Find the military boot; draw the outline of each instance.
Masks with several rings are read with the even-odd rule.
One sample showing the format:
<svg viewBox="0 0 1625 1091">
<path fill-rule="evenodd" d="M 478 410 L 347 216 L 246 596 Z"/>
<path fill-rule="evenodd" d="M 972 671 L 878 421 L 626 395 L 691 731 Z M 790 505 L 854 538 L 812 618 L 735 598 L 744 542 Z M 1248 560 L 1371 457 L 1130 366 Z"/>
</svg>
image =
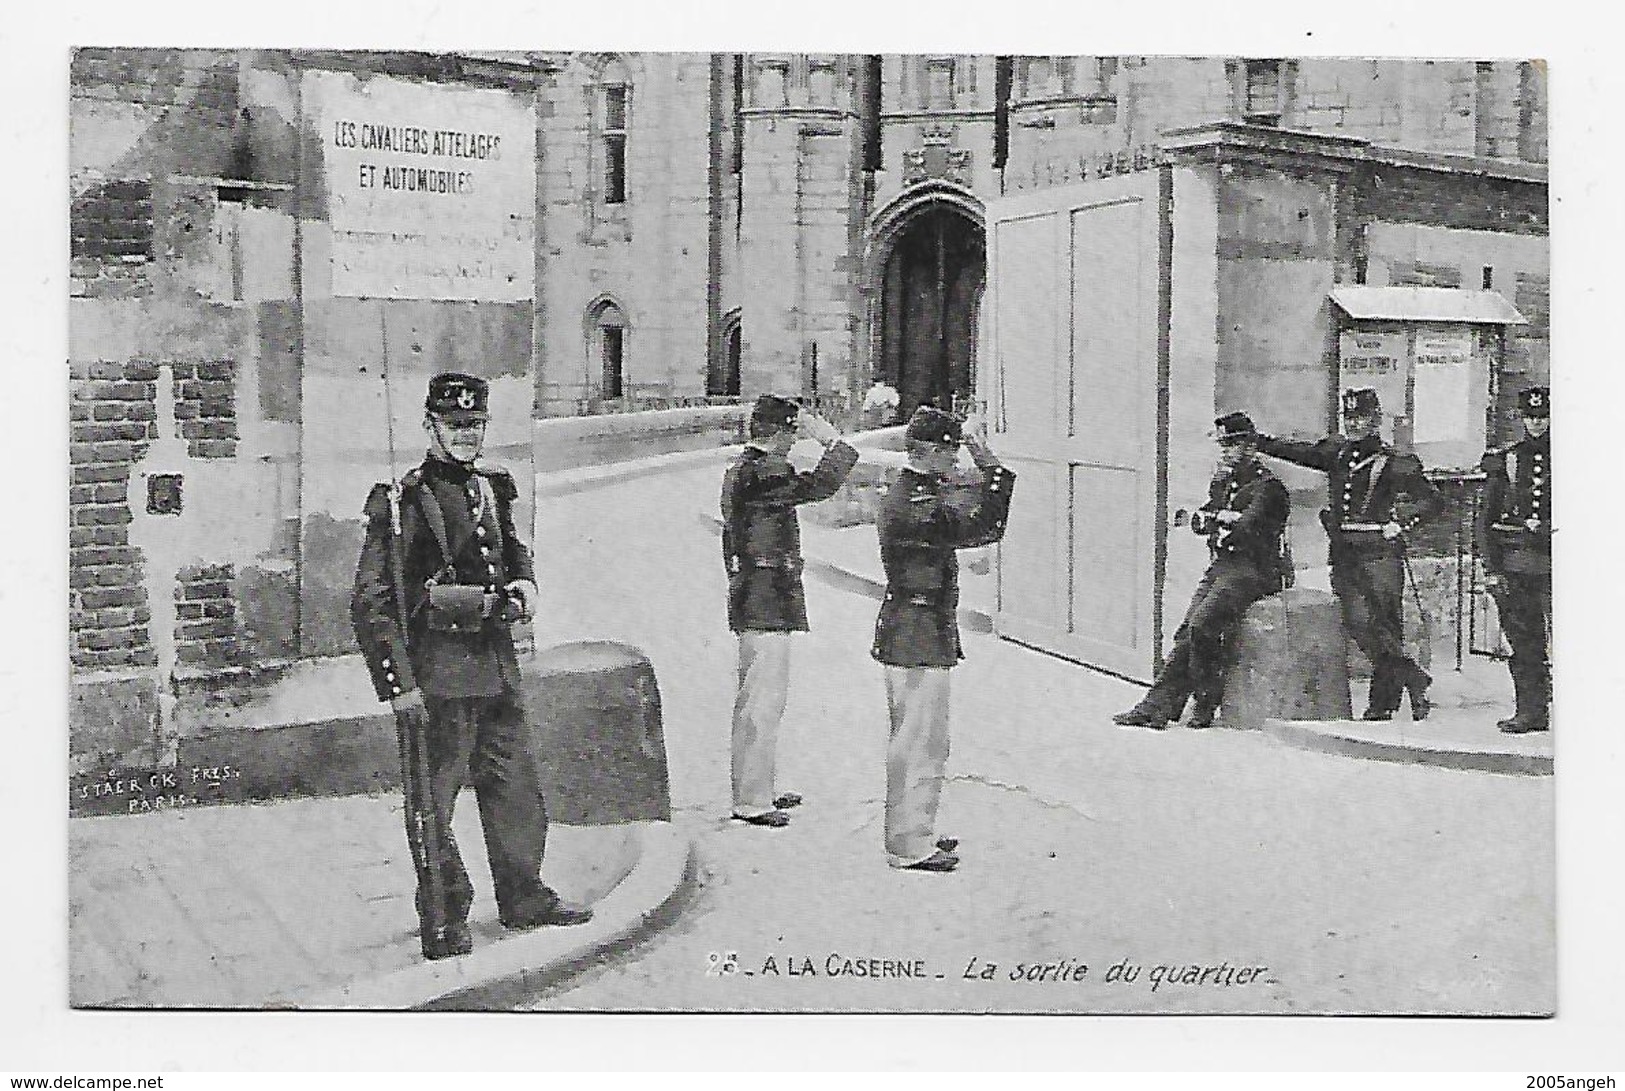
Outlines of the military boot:
<svg viewBox="0 0 1625 1091">
<path fill-rule="evenodd" d="M 1515 693 L 1515 714 L 1511 717 L 1498 722 L 1497 727 L 1502 733 L 1515 734 L 1549 731 L 1548 705 L 1544 689 L 1526 668 L 1513 664 L 1511 668 Z"/>
<path fill-rule="evenodd" d="M 472 937 L 466 922 L 460 922 L 447 925 L 436 931 L 423 930 L 421 937 L 421 946 L 424 959 L 437 960 L 469 954 L 472 949 Z"/>
<path fill-rule="evenodd" d="M 1432 681 L 1431 676 L 1418 665 L 1411 664 L 1411 671 L 1405 687 L 1408 694 L 1413 721 L 1426 720 L 1433 706 L 1427 696 L 1427 691 Z"/>
</svg>

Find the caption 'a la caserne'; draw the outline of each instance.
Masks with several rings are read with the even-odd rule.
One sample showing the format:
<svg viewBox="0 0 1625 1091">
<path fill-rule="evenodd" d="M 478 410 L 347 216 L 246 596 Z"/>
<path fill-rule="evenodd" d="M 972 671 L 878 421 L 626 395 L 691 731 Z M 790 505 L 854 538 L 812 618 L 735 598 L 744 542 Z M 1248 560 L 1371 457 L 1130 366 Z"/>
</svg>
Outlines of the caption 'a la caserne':
<svg viewBox="0 0 1625 1091">
<path fill-rule="evenodd" d="M 1123 957 L 1101 970 L 1080 959 L 998 961 L 974 954 L 950 971 L 922 958 L 882 958 L 830 952 L 822 955 L 794 954 L 769 954 L 759 962 L 742 961 L 737 952 L 713 953 L 708 957 L 707 975 L 773 978 L 846 978 L 860 980 L 902 980 L 984 982 L 1000 981 L 1039 984 L 1082 984 L 1088 982 L 1107 985 L 1142 986 L 1153 992 L 1171 986 L 1228 988 L 1266 982 L 1267 965 L 1240 963 L 1138 963 Z"/>
</svg>

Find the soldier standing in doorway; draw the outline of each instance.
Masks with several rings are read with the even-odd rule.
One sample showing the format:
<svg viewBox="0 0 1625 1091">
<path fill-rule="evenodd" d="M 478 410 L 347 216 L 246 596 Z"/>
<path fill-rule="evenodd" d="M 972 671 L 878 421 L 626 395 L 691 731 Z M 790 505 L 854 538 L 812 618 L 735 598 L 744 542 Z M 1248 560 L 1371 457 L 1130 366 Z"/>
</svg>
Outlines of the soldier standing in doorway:
<svg viewBox="0 0 1625 1091">
<path fill-rule="evenodd" d="M 1549 421 L 1550 395 L 1547 387 L 1533 387 L 1520 393 L 1519 406 L 1526 437 L 1504 449 L 1488 452 L 1481 464 L 1486 476 L 1481 534 L 1488 586 L 1497 603 L 1501 627 L 1511 649 L 1509 667 L 1515 689 L 1515 715 L 1498 723 L 1499 730 L 1512 734 L 1548 731 L 1551 679 L 1548 651 L 1551 634 L 1552 585 L 1551 566 L 1551 463 Z"/>
<path fill-rule="evenodd" d="M 728 622 L 738 638 L 738 679 L 731 737 L 732 818 L 749 824 L 776 828 L 788 825 L 787 809 L 803 802 L 795 792 L 775 793 L 775 747 L 788 696 L 791 634 L 809 629 L 803 587 L 798 505 L 833 497 L 859 458 L 856 449 L 841 441 L 835 425 L 786 398 L 764 393 L 756 402 L 750 418 L 750 442 L 725 475 L 721 498 L 723 552 L 729 580 Z M 815 469 L 798 473 L 786 457 L 801 433 L 826 448 Z"/>
<path fill-rule="evenodd" d="M 1209 728 L 1222 698 L 1230 639 L 1251 604 L 1283 587 L 1282 539 L 1291 505 L 1286 487 L 1256 458 L 1258 434 L 1249 416 L 1238 411 L 1215 420 L 1220 457 L 1207 502 L 1191 515 L 1190 528 L 1208 539 L 1211 561 L 1151 688 L 1135 707 L 1112 718 L 1116 724 L 1161 729 L 1180 718 L 1189 696 L 1196 698 L 1189 727 Z"/>
<path fill-rule="evenodd" d="M 1424 719 L 1432 708 L 1426 694 L 1432 678 L 1405 652 L 1403 640 L 1403 595 L 1406 565 L 1404 536 L 1439 509 L 1440 498 L 1415 455 L 1398 453 L 1378 435 L 1383 413 L 1376 390 L 1363 388 L 1344 391 L 1341 401 L 1344 432 L 1312 444 L 1260 435 L 1260 452 L 1328 474 L 1328 507 L 1319 514 L 1328 535 L 1332 586 L 1340 605 L 1344 628 L 1370 660 L 1373 672 L 1365 721 L 1390 721 L 1407 691 L 1413 719 Z"/>
<path fill-rule="evenodd" d="M 507 470 L 477 465 L 488 419 L 488 383 L 477 377 L 449 372 L 430 379 L 423 423 L 429 438 L 428 457 L 400 483 L 398 506 L 389 486 L 375 485 L 366 503 L 367 527 L 352 598 L 352 620 L 379 699 L 390 703 L 400 726 L 405 754 L 409 740 L 420 740 L 406 771 L 409 833 L 419 874 L 417 897 L 423 955 L 432 960 L 469 953 L 472 943 L 467 921 L 474 894 L 451 829 L 456 795 L 469 780 L 475 788 L 501 923 L 510 930 L 583 923 L 592 912 L 567 905 L 540 878 L 548 821 L 519 695 L 520 677 L 509 624 L 534 612 L 538 595 L 531 552 L 521 539 L 512 514 L 518 487 Z"/>
<path fill-rule="evenodd" d="M 958 866 L 957 840 L 936 837 L 935 823 L 949 749 L 950 671 L 963 656 L 957 623 L 959 549 L 988 545 L 1003 538 L 1016 475 L 1002 466 L 978 429 L 966 436 L 957 417 L 925 405 L 915 411 L 905 431 L 908 463 L 887 493 L 878 521 L 878 539 L 887 583 L 871 655 L 884 665 L 890 725 L 884 835 L 886 853 L 891 867 L 946 873 Z M 966 486 L 949 482 L 963 441 L 982 476 L 979 482 Z"/>
</svg>

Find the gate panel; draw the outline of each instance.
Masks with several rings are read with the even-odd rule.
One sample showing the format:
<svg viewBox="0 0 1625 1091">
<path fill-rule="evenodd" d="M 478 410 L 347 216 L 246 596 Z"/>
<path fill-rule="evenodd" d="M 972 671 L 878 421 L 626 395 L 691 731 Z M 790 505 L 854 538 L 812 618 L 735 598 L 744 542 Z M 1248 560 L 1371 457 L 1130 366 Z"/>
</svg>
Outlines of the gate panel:
<svg viewBox="0 0 1625 1091">
<path fill-rule="evenodd" d="M 1001 634 L 1124 676 L 1149 681 L 1154 671 L 1158 514 L 1158 257 L 1160 248 L 1156 173 L 1087 182 L 998 200 L 989 206 L 992 388 L 989 395 L 1000 437 L 1000 455 L 1021 476 L 1000 561 L 1000 597 L 996 628 Z"/>
</svg>

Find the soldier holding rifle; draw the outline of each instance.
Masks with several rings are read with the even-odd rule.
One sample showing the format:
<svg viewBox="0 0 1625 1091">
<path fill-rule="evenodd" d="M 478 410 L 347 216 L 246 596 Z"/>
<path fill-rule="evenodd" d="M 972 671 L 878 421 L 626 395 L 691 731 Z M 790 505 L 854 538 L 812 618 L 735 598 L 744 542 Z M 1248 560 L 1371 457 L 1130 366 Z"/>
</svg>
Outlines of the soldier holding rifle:
<svg viewBox="0 0 1625 1091">
<path fill-rule="evenodd" d="M 455 797 L 467 781 L 475 787 L 501 922 L 509 930 L 582 923 L 591 911 L 568 906 L 539 878 L 548 822 L 519 696 L 519 669 L 509 625 L 532 614 L 538 597 L 531 554 L 513 521 L 516 484 L 507 470 L 477 466 L 488 419 L 488 384 L 475 376 L 447 373 L 430 380 L 423 424 L 429 438 L 429 455 L 395 487 L 377 484 L 366 502 L 367 529 L 353 590 L 352 619 L 378 698 L 390 702 L 398 721 L 406 795 L 408 836 L 418 874 L 417 897 L 423 955 L 430 960 L 464 954 L 472 948 L 467 921 L 474 894 L 451 830 Z"/>
</svg>

